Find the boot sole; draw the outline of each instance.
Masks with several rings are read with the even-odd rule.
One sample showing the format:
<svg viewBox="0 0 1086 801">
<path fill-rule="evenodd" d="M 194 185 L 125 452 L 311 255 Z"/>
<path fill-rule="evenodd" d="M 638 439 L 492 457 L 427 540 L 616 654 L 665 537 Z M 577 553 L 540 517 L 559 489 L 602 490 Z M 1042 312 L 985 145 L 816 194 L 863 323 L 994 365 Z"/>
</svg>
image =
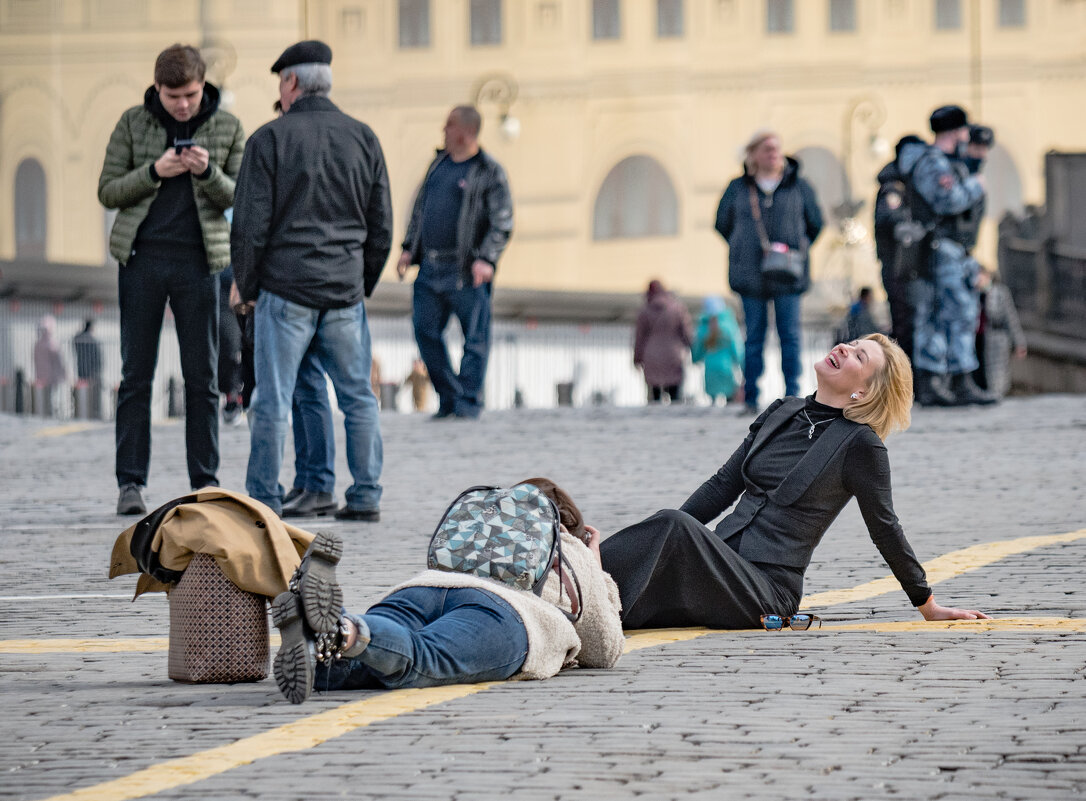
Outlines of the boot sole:
<svg viewBox="0 0 1086 801">
<path fill-rule="evenodd" d="M 305 517 L 324 516 L 336 513 L 339 509 L 339 505 L 334 503 L 327 506 L 300 510 L 288 509 L 284 509 L 281 518 L 292 518 Z"/>
<path fill-rule="evenodd" d="M 273 670 L 277 685 L 285 698 L 293 704 L 301 704 L 310 696 L 314 684 L 315 658 L 309 651 L 309 645 L 305 637 L 304 624 L 296 596 L 288 591 L 277 596 L 272 604 L 272 618 L 281 635 L 281 645 L 274 659 Z"/>
<path fill-rule="evenodd" d="M 343 593 L 336 577 L 336 566 L 341 559 L 343 545 L 339 537 L 329 533 L 319 533 L 307 552 L 308 566 L 299 580 L 299 593 L 307 622 L 315 633 L 330 633 L 336 631 L 343 606 Z"/>
</svg>

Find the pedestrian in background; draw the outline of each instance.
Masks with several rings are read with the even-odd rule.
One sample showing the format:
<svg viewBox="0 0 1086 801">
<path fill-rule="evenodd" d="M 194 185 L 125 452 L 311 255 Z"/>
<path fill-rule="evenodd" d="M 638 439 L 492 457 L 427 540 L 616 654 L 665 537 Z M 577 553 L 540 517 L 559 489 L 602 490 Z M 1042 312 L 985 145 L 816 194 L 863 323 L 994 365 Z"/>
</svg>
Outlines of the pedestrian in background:
<svg viewBox="0 0 1086 801">
<path fill-rule="evenodd" d="M 147 481 L 151 448 L 150 407 L 164 312 L 167 301 L 173 313 L 185 390 L 185 440 L 190 487 L 218 486 L 218 390 L 217 383 L 219 284 L 216 275 L 230 264 L 229 225 L 223 213 L 233 204 L 235 183 L 246 140 L 239 119 L 219 108 L 220 90 L 204 81 L 206 66 L 197 48 L 178 44 L 165 49 L 155 61 L 154 85 L 145 91 L 143 104 L 125 111 L 110 137 L 98 186 L 98 198 L 105 207 L 119 209 L 110 237 L 110 251 L 119 263 L 119 294 L 122 373 L 116 409 L 116 471 L 119 488 L 117 514 L 145 514 L 143 494 Z"/>
<path fill-rule="evenodd" d="M 84 323 L 82 331 L 74 337 L 72 342 L 76 365 L 77 377 L 79 381 L 85 382 L 93 390 L 100 386 L 101 381 L 102 363 L 101 344 L 93 332 L 95 320 L 87 318 Z"/>
<path fill-rule="evenodd" d="M 657 280 L 652 280 L 647 287 L 645 304 L 639 313 L 636 323 L 633 362 L 643 373 L 651 402 L 660 402 L 665 393 L 674 404 L 682 401 L 682 388 L 685 358 L 692 342 L 692 326 L 689 313 L 683 304 Z"/>
<path fill-rule="evenodd" d="M 691 350 L 692 362 L 704 362 L 704 389 L 715 406 L 718 398 L 728 402 L 737 400 L 742 381 L 743 344 L 735 315 L 720 296 L 709 296 L 704 301 L 702 314 L 699 319 Z"/>
<path fill-rule="evenodd" d="M 405 379 L 404 385 L 411 387 L 413 407 L 415 411 L 424 411 L 428 406 L 430 398 L 430 382 L 424 362 L 418 358 L 413 360 L 411 371 Z"/>
<path fill-rule="evenodd" d="M 312 39 L 288 47 L 270 70 L 278 75 L 283 116 L 262 126 L 250 139 L 239 176 L 231 243 L 234 269 L 241 301 L 255 301 L 255 389 L 251 411 L 251 448 L 246 480 L 248 494 L 281 514 L 284 496 L 279 480 L 289 414 L 301 363 L 311 348 L 334 385 L 345 420 L 347 460 L 353 479 L 344 507 L 336 512 L 337 519 L 378 522 L 383 454 L 377 401 L 370 384 L 371 342 L 364 299 L 373 294 L 391 247 L 392 219 L 387 171 L 381 146 L 371 128 L 341 112 L 327 97 L 332 85 L 331 48 Z"/>
<path fill-rule="evenodd" d="M 884 333 L 875 321 L 872 307 L 873 303 L 873 291 L 871 287 L 865 286 L 860 289 L 855 301 L 851 305 L 835 337 L 838 342 L 850 342 L 873 333 Z"/>
<path fill-rule="evenodd" d="M 67 381 L 67 371 L 63 363 L 56 331 L 56 319 L 51 315 L 44 315 L 39 322 L 33 353 L 36 385 L 42 389 L 43 407 L 38 411 L 42 416 L 51 417 L 55 415 L 55 389 Z"/>
<path fill-rule="evenodd" d="M 413 289 L 413 319 L 415 338 L 440 402 L 434 419 L 454 417 L 477 419 L 484 405 L 483 390 L 490 345 L 492 285 L 497 264 L 509 240 L 513 225 L 512 201 L 504 168 L 478 144 L 482 118 L 473 106 L 458 106 L 449 113 L 444 128 L 444 145 L 430 165 L 415 200 L 397 269 L 401 281 L 412 264 L 420 267 Z M 465 338 L 458 374 L 452 369 L 443 333 L 455 313 Z"/>
<path fill-rule="evenodd" d="M 758 413 L 758 381 L 764 369 L 763 349 L 768 323 L 768 309 L 772 302 L 780 346 L 786 396 L 798 395 L 802 369 L 800 353 L 801 334 L 800 299 L 810 286 L 808 249 L 822 230 L 823 220 L 813 189 L 799 174 L 799 162 L 783 154 L 779 136 L 774 131 L 762 130 L 754 134 L 746 146 L 742 175 L 729 183 L 718 206 L 715 228 L 729 245 L 729 285 L 742 299 L 746 330 L 745 353 L 745 412 Z M 768 270 L 771 261 L 782 269 Z"/>
</svg>

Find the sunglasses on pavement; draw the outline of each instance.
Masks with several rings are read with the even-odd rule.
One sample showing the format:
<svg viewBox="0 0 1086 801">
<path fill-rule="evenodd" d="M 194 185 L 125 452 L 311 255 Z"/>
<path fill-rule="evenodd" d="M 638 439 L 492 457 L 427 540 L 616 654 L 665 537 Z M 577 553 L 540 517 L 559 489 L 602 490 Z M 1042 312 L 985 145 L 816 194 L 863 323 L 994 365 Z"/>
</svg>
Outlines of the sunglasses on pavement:
<svg viewBox="0 0 1086 801">
<path fill-rule="evenodd" d="M 821 618 L 812 614 L 797 614 L 788 617 L 775 614 L 761 615 L 760 621 L 766 631 L 781 631 L 786 626 L 792 630 L 801 631 L 809 630 L 813 622 L 818 622 L 818 628 L 821 628 Z"/>
</svg>

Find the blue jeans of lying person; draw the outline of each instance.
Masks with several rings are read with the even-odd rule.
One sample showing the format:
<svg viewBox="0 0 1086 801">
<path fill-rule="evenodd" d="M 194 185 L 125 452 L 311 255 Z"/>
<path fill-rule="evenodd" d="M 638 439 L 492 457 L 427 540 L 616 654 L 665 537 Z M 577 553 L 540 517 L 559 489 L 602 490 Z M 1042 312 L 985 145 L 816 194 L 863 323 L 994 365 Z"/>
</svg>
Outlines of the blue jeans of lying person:
<svg viewBox="0 0 1086 801">
<path fill-rule="evenodd" d="M 380 432 L 378 404 L 370 383 L 371 343 L 364 304 L 322 311 L 303 306 L 266 291 L 260 291 L 255 312 L 255 362 L 256 384 L 251 407 L 251 445 L 246 482 L 247 493 L 279 514 L 282 510 L 282 490 L 279 480 L 289 415 L 300 367 L 307 351 L 312 347 L 334 387 L 340 409 L 345 414 L 346 457 L 354 482 L 345 494 L 348 508 L 359 510 L 379 510 L 382 488 L 379 482 L 383 461 L 383 446 Z"/>
<path fill-rule="evenodd" d="M 520 618 L 510 605 L 492 593 L 472 588 L 407 587 L 390 595 L 361 615 L 346 615 L 358 626 L 360 641 L 370 640 L 359 656 L 334 661 L 330 664 L 318 663 L 314 685 L 316 690 L 418 688 L 454 684 L 503 680 L 518 672 L 528 652 L 527 632 Z"/>
</svg>

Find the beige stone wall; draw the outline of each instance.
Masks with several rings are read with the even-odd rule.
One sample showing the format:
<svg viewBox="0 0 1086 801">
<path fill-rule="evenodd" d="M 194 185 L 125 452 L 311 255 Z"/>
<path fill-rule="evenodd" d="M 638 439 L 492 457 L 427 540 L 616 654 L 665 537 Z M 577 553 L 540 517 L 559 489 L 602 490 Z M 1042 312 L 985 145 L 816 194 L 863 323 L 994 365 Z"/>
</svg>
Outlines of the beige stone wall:
<svg viewBox="0 0 1086 801">
<path fill-rule="evenodd" d="M 960 101 L 996 130 L 1002 153 L 996 207 L 1043 200 L 1042 154 L 1049 149 L 1080 150 L 1085 148 L 1086 3 L 1069 0 L 1026 0 L 1026 27 L 1000 28 L 998 0 L 962 0 L 962 29 L 945 33 L 933 30 L 933 0 L 857 0 L 857 33 L 827 33 L 828 1 L 795 0 L 795 33 L 766 35 L 763 0 L 685 0 L 685 35 L 676 39 L 657 39 L 654 0 L 621 0 L 622 36 L 616 41 L 592 41 L 591 3 L 586 0 L 504 0 L 500 46 L 469 46 L 469 0 L 430 0 L 430 47 L 404 50 L 398 46 L 398 3 L 387 0 L 149 0 L 0 0 L 0 210 L 0 259 L 15 254 L 11 201 L 16 167 L 23 158 L 36 157 L 45 167 L 48 191 L 48 258 L 101 265 L 105 251 L 105 218 L 94 196 L 105 143 L 121 110 L 140 101 L 158 51 L 175 41 L 223 43 L 233 108 L 250 131 L 270 118 L 277 85 L 267 68 L 284 46 L 301 37 L 323 38 L 335 50 L 333 100 L 374 127 L 386 148 L 399 232 L 450 105 L 473 101 L 479 80 L 496 72 L 514 78 L 520 92 L 509 110 L 521 124 L 515 140 L 501 136 L 498 104 L 484 102 L 484 144 L 508 169 L 516 203 L 517 230 L 501 267 L 501 283 L 519 287 L 636 291 L 656 275 L 686 293 L 720 292 L 725 286 L 726 249 L 711 227 L 721 190 L 738 171 L 738 151 L 753 130 L 767 125 L 781 131 L 787 151 L 816 148 L 841 161 L 848 137 L 853 145 L 848 164 L 854 197 L 868 201 L 857 217 L 869 228 L 875 174 L 886 158 L 872 151 L 871 135 L 888 144 L 908 132 L 926 133 L 927 114 L 935 105 Z M 678 230 L 675 236 L 593 241 L 593 211 L 599 189 L 611 168 L 630 155 L 649 155 L 663 167 L 678 197 Z M 869 240 L 845 249 L 832 219 L 814 252 L 814 268 L 832 302 L 852 286 L 877 281 Z M 867 97 L 877 108 L 874 131 L 857 115 L 846 133 L 849 111 Z M 994 224 L 989 223 L 980 253 L 992 261 Z M 970 47 L 980 39 L 980 85 Z"/>
</svg>

